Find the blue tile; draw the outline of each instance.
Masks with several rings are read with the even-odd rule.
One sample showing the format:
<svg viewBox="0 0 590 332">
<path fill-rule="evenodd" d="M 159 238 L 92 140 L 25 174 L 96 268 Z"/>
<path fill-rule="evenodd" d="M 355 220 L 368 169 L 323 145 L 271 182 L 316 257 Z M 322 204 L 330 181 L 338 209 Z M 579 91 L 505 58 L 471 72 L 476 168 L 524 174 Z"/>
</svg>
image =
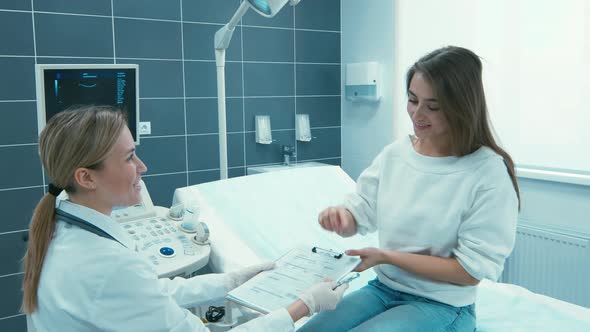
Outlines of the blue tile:
<svg viewBox="0 0 590 332">
<path fill-rule="evenodd" d="M 190 136 L 187 138 L 188 156 L 188 171 L 219 169 L 219 143 L 218 134 L 213 135 L 202 135 Z"/>
<path fill-rule="evenodd" d="M 220 172 L 217 168 L 216 170 L 198 171 L 189 172 L 189 185 L 193 185 L 220 180 Z M 232 168 L 228 168 L 228 178 L 233 178 L 242 176 L 246 175 L 245 167 L 234 167 Z"/>
<path fill-rule="evenodd" d="M 244 166 L 244 133 L 237 133 L 233 134 L 228 134 L 227 139 L 228 167 Z"/>
<path fill-rule="evenodd" d="M 17 232 L 0 235 L 0 239 L 2 242 L 1 248 L 6 250 L 0 250 L 0 260 L 3 264 L 0 264 L 0 275 L 14 274 L 22 271 L 21 264 L 21 260 L 25 253 L 27 244 L 25 241 L 28 237 L 28 231 L 23 231 L 21 232 Z"/>
<path fill-rule="evenodd" d="M 20 58 L 0 57 L 0 80 L 0 100 L 36 100 L 35 83 L 35 62 L 34 58 Z"/>
<path fill-rule="evenodd" d="M 309 114 L 311 127 L 322 127 L 341 126 L 341 96 L 329 97 L 296 97 L 296 110 L 298 114 Z"/>
<path fill-rule="evenodd" d="M 0 331 L 27 331 L 26 318 L 25 314 L 21 314 L 21 315 L 8 318 L 3 318 L 5 319 L 0 320 Z M 2 291 L 1 289 L 0 292 Z"/>
<path fill-rule="evenodd" d="M 296 31 L 296 43 L 297 47 L 296 52 L 296 61 L 299 62 L 324 63 L 335 63 L 339 64 L 341 61 L 341 47 L 340 42 L 341 34 L 332 32 L 306 31 Z"/>
<path fill-rule="evenodd" d="M 197 135 L 188 137 L 188 146 L 189 172 L 192 171 L 219 169 L 219 137 L 216 133 L 215 135 Z M 244 142 L 243 133 L 227 134 L 228 167 L 244 166 Z"/>
<path fill-rule="evenodd" d="M 111 0 L 94 0 L 90 1 L 70 0 L 34 0 L 34 7 L 35 11 L 55 12 L 62 13 L 90 14 L 95 15 L 102 15 L 111 16 L 112 13 L 111 8 Z"/>
<path fill-rule="evenodd" d="M 246 96 L 294 96 L 294 65 L 288 64 L 254 63 L 244 63 L 244 88 Z"/>
<path fill-rule="evenodd" d="M 214 37 L 217 30 L 221 28 L 221 26 L 208 24 L 194 23 L 183 23 L 184 53 L 184 58 L 192 60 L 215 60 L 214 43 Z M 226 51 L 226 61 L 241 61 L 241 27 L 237 26 L 234 32 L 229 47 Z"/>
<path fill-rule="evenodd" d="M 165 207 L 167 208 L 171 206 L 174 192 L 176 188 L 185 187 L 187 186 L 187 180 L 186 173 L 182 173 L 178 174 L 170 174 L 142 177 L 145 183 L 154 205 Z"/>
<path fill-rule="evenodd" d="M 187 134 L 198 134 L 219 133 L 218 120 L 218 102 L 217 98 L 208 98 L 206 99 L 189 99 L 186 101 L 187 109 Z M 243 131 L 243 111 L 241 98 L 226 98 L 226 132 L 239 132 Z"/>
<path fill-rule="evenodd" d="M 336 158 L 332 159 L 327 159 L 320 161 L 327 164 L 338 166 L 340 166 L 342 165 L 342 161 L 341 158 Z"/>
<path fill-rule="evenodd" d="M 15 0 L 1 0 L 0 3 L 0 9 L 17 10 L 26 10 L 31 11 L 31 1 Z M 4 329 L 0 329 L 0 330 L 4 331 Z"/>
<path fill-rule="evenodd" d="M 140 102 L 140 121 L 151 121 L 151 136 L 176 135 L 184 135 L 185 131 L 184 120 L 184 107 L 182 99 L 142 99 Z"/>
<path fill-rule="evenodd" d="M 296 69 L 297 81 L 297 95 L 340 95 L 341 87 L 341 65 L 326 65 L 304 64 L 298 64 Z"/>
<path fill-rule="evenodd" d="M 136 0 L 113 0 L 113 11 L 115 16 L 146 18 L 157 19 L 180 20 L 180 0 L 168 0 L 164 1 L 158 0 L 142 0 L 140 5 Z"/>
<path fill-rule="evenodd" d="M 0 317 L 12 316 L 16 315 L 21 314 L 19 309 L 21 304 L 22 296 L 21 288 L 23 275 L 21 274 L 17 274 L 0 278 L 0 294 L 2 294 L 2 301 L 0 301 Z M 10 248 L 4 248 L 4 242 L 0 241 L 0 249 L 6 250 L 10 250 Z M 12 330 L 1 330 L 4 331 L 14 331 Z"/>
<path fill-rule="evenodd" d="M 182 59 L 181 34 L 181 26 L 179 22 L 172 22 L 128 19 L 116 18 L 114 23 L 115 29 L 116 57 L 129 58 L 173 59 Z"/>
<path fill-rule="evenodd" d="M 210 170 L 206 171 L 199 171 L 189 172 L 189 185 L 194 185 L 209 182 L 216 181 L 220 179 L 220 171 L 218 170 Z"/>
<path fill-rule="evenodd" d="M 36 102 L 4 102 L 0 104 L 0 117 L 3 121 L 0 121 L 0 145 L 19 144 L 36 143 L 38 136 L 37 125 Z"/>
<path fill-rule="evenodd" d="M 226 98 L 226 132 L 244 132 L 244 101 L 241 97 L 239 98 Z M 217 101 L 216 103 L 216 110 L 217 108 Z"/>
<path fill-rule="evenodd" d="M 242 20 L 242 24 L 246 25 L 255 26 L 281 27 L 284 28 L 293 28 L 294 18 L 293 7 L 287 4 L 274 17 L 270 18 L 265 17 L 257 13 L 253 9 L 249 9 L 243 17 Z"/>
<path fill-rule="evenodd" d="M 185 172 L 186 170 L 186 162 L 185 137 L 167 137 L 149 138 L 145 137 L 141 139 L 141 143 L 137 148 L 137 154 L 148 167 L 147 175 L 168 173 Z"/>
<path fill-rule="evenodd" d="M 275 141 L 271 144 L 257 144 L 255 141 L 255 137 L 254 133 L 246 133 L 246 162 L 248 166 L 253 165 L 276 163 L 279 163 L 283 161 L 282 151 L 281 149 L 282 145 L 295 145 L 295 130 L 286 130 L 284 131 L 273 131 L 272 136 Z"/>
<path fill-rule="evenodd" d="M 238 177 L 246 175 L 246 168 L 244 167 L 236 167 L 234 168 L 229 168 L 228 171 L 228 177 L 231 178 Z"/>
<path fill-rule="evenodd" d="M 227 24 L 231 18 L 239 7 L 241 1 L 239 0 L 205 1 L 207 0 L 189 1 L 184 0 L 182 4 L 183 21 Z"/>
<path fill-rule="evenodd" d="M 183 97 L 182 66 L 182 61 L 139 60 L 118 60 L 118 63 L 135 63 L 139 65 L 140 89 L 140 98 Z"/>
<path fill-rule="evenodd" d="M 341 128 L 326 128 L 324 129 L 312 129 L 311 132 L 314 138 L 309 142 L 297 142 L 297 159 L 300 160 L 319 159 L 324 158 L 341 158 Z"/>
<path fill-rule="evenodd" d="M 34 55 L 32 22 L 32 17 L 30 13 L 12 12 L 0 12 L 0 54 L 5 55 Z"/>
<path fill-rule="evenodd" d="M 217 97 L 217 78 L 215 62 L 185 61 L 185 71 L 186 97 Z M 242 96 L 242 68 L 241 63 L 226 62 L 225 67 L 225 82 L 226 96 L 231 97 Z"/>
<path fill-rule="evenodd" d="M 322 0 L 304 1 L 306 0 L 300 2 L 298 6 L 295 7 L 295 27 L 298 29 L 312 29 L 321 30 L 340 31 L 341 29 L 340 16 L 340 0 Z"/>
<path fill-rule="evenodd" d="M 3 162 L 0 165 L 0 189 L 13 188 L 42 185 L 42 178 L 41 167 L 37 145 L 32 145 L 28 146 L 14 146 L 0 147 L 0 158 Z"/>
<path fill-rule="evenodd" d="M 337 166 L 341 166 L 341 158 L 337 158 L 321 159 L 309 159 L 305 160 L 297 158 L 297 162 L 308 162 L 313 161 L 325 164 Z"/>
<path fill-rule="evenodd" d="M 212 134 L 218 132 L 218 123 L 217 102 L 217 98 L 209 98 L 205 99 L 190 99 L 186 100 L 187 128 L 187 134 Z M 226 117 L 229 112 L 229 108 L 227 104 L 228 99 L 226 99 Z"/>
<path fill-rule="evenodd" d="M 34 209 L 41 198 L 44 194 L 43 187 L 39 187 L 35 188 L 17 189 L 12 190 L 0 191 L 0 210 L 3 214 L 3 221 L 0 225 L 0 233 L 27 229 Z"/>
<path fill-rule="evenodd" d="M 294 34 L 292 30 L 261 28 L 254 28 L 244 27 L 244 61 L 259 61 L 282 62 L 294 62 Z"/>
<path fill-rule="evenodd" d="M 113 50 L 112 19 L 109 17 L 99 17 L 51 14 L 41 14 L 35 13 L 35 27 L 36 47 L 37 55 L 42 56 L 68 56 L 91 57 L 113 57 Z"/>
<path fill-rule="evenodd" d="M 245 131 L 255 131 L 255 115 L 269 115 L 270 117 L 272 130 L 283 129 L 295 129 L 295 97 L 284 97 L 280 98 L 245 98 Z"/>
<path fill-rule="evenodd" d="M 57 58 L 51 57 L 37 57 L 37 64 L 114 64 L 114 56 L 109 59 L 105 59 L 83 58 L 71 58 L 61 57 Z"/>
</svg>

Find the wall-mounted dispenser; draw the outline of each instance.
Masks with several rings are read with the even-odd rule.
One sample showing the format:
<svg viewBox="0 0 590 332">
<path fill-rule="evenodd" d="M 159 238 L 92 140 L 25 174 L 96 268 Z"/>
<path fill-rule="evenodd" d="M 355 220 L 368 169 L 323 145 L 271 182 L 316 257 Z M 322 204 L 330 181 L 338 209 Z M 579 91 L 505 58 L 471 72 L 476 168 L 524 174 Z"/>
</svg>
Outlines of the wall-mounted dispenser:
<svg viewBox="0 0 590 332">
<path fill-rule="evenodd" d="M 309 114 L 296 114 L 296 140 L 304 142 L 309 142 L 312 138 L 310 129 L 310 125 Z"/>
<path fill-rule="evenodd" d="M 256 143 L 263 144 L 271 144 L 273 140 L 272 141 L 272 136 L 270 119 L 270 115 L 255 115 L 255 120 Z"/>
<path fill-rule="evenodd" d="M 346 64 L 345 93 L 346 99 L 352 101 L 378 101 L 380 98 L 380 77 L 379 64 L 376 62 L 364 62 L 362 63 L 354 63 Z"/>
</svg>

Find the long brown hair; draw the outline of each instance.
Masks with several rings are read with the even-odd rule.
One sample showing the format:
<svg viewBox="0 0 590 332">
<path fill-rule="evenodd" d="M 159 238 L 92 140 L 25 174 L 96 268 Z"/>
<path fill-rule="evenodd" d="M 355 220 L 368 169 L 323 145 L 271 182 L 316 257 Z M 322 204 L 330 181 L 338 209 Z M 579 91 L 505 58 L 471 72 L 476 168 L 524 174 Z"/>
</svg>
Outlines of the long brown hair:
<svg viewBox="0 0 590 332">
<path fill-rule="evenodd" d="M 124 114 L 109 106 L 84 106 L 74 108 L 58 113 L 49 120 L 40 135 L 39 144 L 40 158 L 45 170 L 53 185 L 63 189 L 70 194 L 76 191 L 74 176 L 75 170 L 81 167 L 96 169 L 100 169 L 102 163 L 115 144 L 126 123 Z M 37 309 L 38 301 L 37 297 L 40 278 L 44 261 L 56 226 L 55 211 L 56 197 L 48 192 L 41 199 L 34 211 L 29 228 L 29 243 L 23 260 L 24 268 L 22 311 L 27 314 L 31 314 Z"/>
<path fill-rule="evenodd" d="M 514 163 L 509 154 L 496 143 L 489 118 L 482 78 L 482 64 L 480 58 L 473 52 L 464 48 L 453 46 L 448 46 L 433 51 L 419 59 L 408 71 L 406 77 L 406 92 L 408 93 L 411 81 L 416 73 L 421 73 L 430 84 L 437 98 L 442 112 L 449 123 L 452 149 L 455 155 L 462 156 L 472 153 L 482 146 L 487 146 L 503 157 L 518 199 L 520 208 L 520 194 L 515 173 Z"/>
</svg>

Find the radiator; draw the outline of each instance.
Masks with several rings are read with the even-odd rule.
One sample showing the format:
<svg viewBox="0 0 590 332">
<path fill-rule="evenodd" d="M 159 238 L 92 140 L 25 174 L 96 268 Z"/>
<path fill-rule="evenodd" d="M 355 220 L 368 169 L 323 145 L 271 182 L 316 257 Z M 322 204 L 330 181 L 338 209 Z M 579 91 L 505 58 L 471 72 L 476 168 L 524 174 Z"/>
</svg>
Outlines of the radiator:
<svg viewBox="0 0 590 332">
<path fill-rule="evenodd" d="M 518 225 L 515 247 L 513 252 L 506 262 L 501 281 L 522 286 L 531 291 L 590 308 L 590 236 L 564 231 L 525 225 Z"/>
</svg>

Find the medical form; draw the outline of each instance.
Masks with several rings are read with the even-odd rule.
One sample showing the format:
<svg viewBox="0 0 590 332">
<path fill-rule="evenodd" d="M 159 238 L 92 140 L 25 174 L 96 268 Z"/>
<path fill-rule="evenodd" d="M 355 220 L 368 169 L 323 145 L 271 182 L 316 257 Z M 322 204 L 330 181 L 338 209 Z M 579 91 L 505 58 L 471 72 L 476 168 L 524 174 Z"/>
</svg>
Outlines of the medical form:
<svg viewBox="0 0 590 332">
<path fill-rule="evenodd" d="M 288 252 L 276 261 L 274 269 L 260 273 L 242 285 L 229 292 L 226 298 L 237 303 L 263 313 L 268 313 L 274 310 L 285 307 L 294 302 L 303 291 L 327 277 L 337 281 L 341 280 L 362 261 L 358 256 L 348 256 L 316 247 L 298 247 Z"/>
</svg>

